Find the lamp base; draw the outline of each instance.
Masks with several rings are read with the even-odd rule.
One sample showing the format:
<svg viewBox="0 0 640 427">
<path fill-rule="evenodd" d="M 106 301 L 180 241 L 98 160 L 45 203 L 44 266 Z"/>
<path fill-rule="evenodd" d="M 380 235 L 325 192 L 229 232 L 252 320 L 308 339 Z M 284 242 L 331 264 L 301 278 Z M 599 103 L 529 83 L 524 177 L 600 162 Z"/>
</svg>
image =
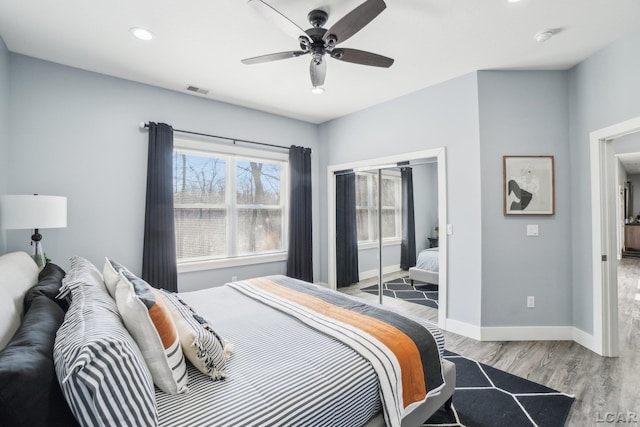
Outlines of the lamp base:
<svg viewBox="0 0 640 427">
<path fill-rule="evenodd" d="M 41 269 L 45 266 L 47 261 L 40 241 L 32 241 L 32 245 L 34 246 L 34 252 L 32 256 L 32 257 L 39 268 Z"/>
</svg>

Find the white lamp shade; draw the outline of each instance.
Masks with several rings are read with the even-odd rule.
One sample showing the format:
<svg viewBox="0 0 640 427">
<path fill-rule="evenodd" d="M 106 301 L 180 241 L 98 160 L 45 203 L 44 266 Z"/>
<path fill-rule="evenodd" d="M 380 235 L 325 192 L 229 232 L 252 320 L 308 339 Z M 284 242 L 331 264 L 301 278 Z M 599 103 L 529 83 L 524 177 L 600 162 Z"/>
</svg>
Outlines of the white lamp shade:
<svg viewBox="0 0 640 427">
<path fill-rule="evenodd" d="M 59 196 L 33 195 L 4 195 L 0 197 L 0 227 L 6 229 L 31 229 L 62 228 L 67 227 L 67 198 Z"/>
</svg>

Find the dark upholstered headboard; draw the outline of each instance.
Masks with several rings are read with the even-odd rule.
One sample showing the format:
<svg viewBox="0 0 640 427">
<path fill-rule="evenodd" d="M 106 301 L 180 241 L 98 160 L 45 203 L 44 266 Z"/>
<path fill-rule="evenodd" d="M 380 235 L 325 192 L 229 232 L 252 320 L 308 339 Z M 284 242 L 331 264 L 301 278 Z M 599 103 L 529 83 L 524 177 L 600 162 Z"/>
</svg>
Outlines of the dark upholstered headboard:
<svg viewBox="0 0 640 427">
<path fill-rule="evenodd" d="M 0 425 L 5 426 L 73 426 L 78 425 L 69 408 L 61 392 L 54 368 L 53 349 L 56 333 L 63 320 L 69 304 L 67 300 L 59 300 L 55 298 L 59 291 L 65 272 L 55 264 L 47 264 L 40 273 L 37 284 L 28 291 L 24 299 L 24 314 L 19 328 L 8 344 L 0 353 Z"/>
</svg>

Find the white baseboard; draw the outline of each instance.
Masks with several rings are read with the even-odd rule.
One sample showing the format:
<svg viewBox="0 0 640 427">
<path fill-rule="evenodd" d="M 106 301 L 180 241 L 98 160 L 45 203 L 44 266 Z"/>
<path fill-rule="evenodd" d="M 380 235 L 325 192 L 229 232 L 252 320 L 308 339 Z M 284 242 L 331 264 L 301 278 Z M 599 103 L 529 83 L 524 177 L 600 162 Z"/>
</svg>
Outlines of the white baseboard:
<svg viewBox="0 0 640 427">
<path fill-rule="evenodd" d="M 481 328 L 475 325 L 463 322 L 454 319 L 446 318 L 445 325 L 444 329 L 449 332 L 455 333 L 470 338 L 477 340 L 480 340 L 481 336 Z"/>
<path fill-rule="evenodd" d="M 455 333 L 473 339 L 480 341 L 573 341 L 594 352 L 600 354 L 594 342 L 593 336 L 581 330 L 571 326 L 547 326 L 515 327 L 480 327 L 453 319 L 446 319 L 445 331 Z"/>
<path fill-rule="evenodd" d="M 602 351 L 601 347 L 597 346 L 594 339 L 594 336 L 574 327 L 573 336 L 573 341 L 594 352 L 598 354 L 602 355 Z"/>
<path fill-rule="evenodd" d="M 573 341 L 574 333 L 574 328 L 570 326 L 526 326 L 522 327 L 481 327 L 481 341 L 551 341 L 566 340 Z"/>
<path fill-rule="evenodd" d="M 359 272 L 359 277 L 360 281 L 376 277 L 378 276 L 378 271 L 379 270 L 375 269 L 374 270 L 370 270 L 361 272 Z M 394 265 L 383 267 L 383 274 L 387 274 L 399 271 L 401 270 L 399 263 L 398 265 Z"/>
</svg>

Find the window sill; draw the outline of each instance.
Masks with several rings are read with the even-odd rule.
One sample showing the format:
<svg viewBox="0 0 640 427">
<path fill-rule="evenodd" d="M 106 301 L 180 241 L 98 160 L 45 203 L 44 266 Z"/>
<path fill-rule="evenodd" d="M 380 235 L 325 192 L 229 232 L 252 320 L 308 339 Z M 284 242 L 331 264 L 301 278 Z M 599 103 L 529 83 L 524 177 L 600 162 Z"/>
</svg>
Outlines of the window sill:
<svg viewBox="0 0 640 427">
<path fill-rule="evenodd" d="M 222 259 L 211 259 L 199 261 L 191 261 L 178 263 L 177 268 L 178 273 L 190 272 L 217 269 L 265 263 L 285 261 L 287 260 L 287 252 L 276 252 L 278 253 L 273 253 Z"/>
<path fill-rule="evenodd" d="M 369 249 L 373 249 L 378 247 L 378 243 L 376 242 L 369 242 L 365 243 L 359 243 L 358 245 L 358 249 L 361 250 Z M 400 245 L 403 241 L 400 239 L 390 239 L 388 240 L 383 240 L 383 247 L 388 246 Z"/>
</svg>

